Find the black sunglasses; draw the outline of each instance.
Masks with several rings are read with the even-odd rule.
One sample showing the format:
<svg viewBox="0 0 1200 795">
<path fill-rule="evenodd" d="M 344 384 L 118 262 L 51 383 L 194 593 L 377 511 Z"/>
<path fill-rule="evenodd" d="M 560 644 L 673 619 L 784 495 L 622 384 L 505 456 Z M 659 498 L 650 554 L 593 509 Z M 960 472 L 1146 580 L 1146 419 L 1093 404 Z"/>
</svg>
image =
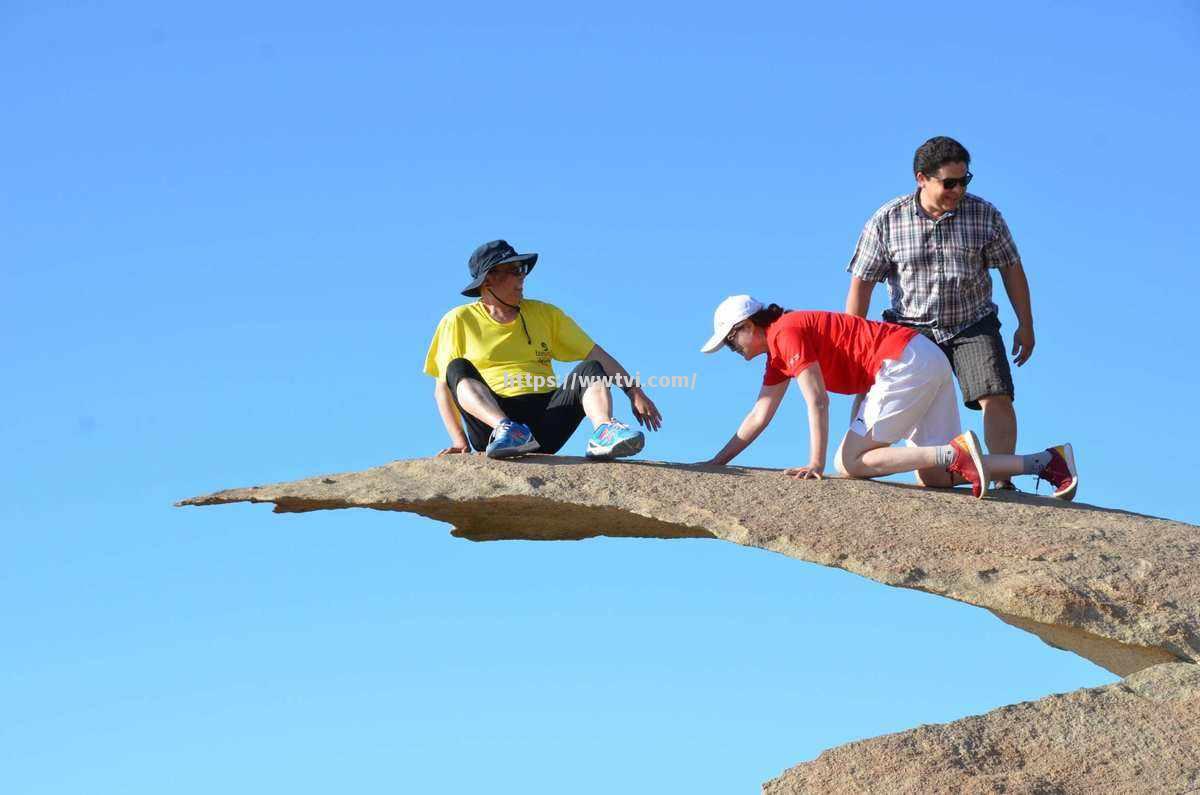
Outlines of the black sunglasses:
<svg viewBox="0 0 1200 795">
<path fill-rule="evenodd" d="M 927 178 L 937 180 L 941 182 L 946 190 L 955 190 L 960 184 L 965 189 L 969 184 L 973 178 L 973 174 L 969 172 L 964 177 L 942 178 L 926 174 Z"/>
<path fill-rule="evenodd" d="M 516 263 L 514 264 L 507 264 L 495 267 L 491 270 L 499 274 L 510 275 L 519 275 L 524 276 L 528 274 L 531 266 L 527 263 Z"/>
</svg>

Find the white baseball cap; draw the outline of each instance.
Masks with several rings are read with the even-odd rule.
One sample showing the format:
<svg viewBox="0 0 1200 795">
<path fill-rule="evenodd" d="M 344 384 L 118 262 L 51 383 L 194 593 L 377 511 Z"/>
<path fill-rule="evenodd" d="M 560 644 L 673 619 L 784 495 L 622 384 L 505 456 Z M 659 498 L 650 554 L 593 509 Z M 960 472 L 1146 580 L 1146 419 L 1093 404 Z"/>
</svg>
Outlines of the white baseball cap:
<svg viewBox="0 0 1200 795">
<path fill-rule="evenodd" d="M 705 353 L 712 353 L 721 348 L 732 327 L 763 309 L 764 305 L 759 301 L 748 295 L 735 295 L 727 298 L 721 302 L 714 313 L 713 325 L 714 333 L 700 350 Z"/>
</svg>

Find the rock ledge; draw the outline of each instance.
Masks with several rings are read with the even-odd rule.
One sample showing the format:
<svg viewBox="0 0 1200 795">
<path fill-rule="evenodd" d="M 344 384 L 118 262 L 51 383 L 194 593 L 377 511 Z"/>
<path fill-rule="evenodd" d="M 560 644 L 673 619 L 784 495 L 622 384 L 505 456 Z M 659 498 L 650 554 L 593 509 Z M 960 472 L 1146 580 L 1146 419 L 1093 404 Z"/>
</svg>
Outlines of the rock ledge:
<svg viewBox="0 0 1200 795">
<path fill-rule="evenodd" d="M 897 484 L 836 479 L 795 482 L 772 470 L 700 467 L 638 460 L 615 463 L 536 455 L 510 461 L 491 461 L 475 455 L 400 461 L 368 470 L 219 492 L 179 502 L 197 506 L 239 502 L 274 503 L 276 513 L 359 507 L 412 512 L 454 525 L 453 535 L 479 541 L 512 539 L 571 540 L 591 537 L 716 538 L 846 570 L 891 585 L 925 591 L 986 608 L 1005 621 L 1130 679 L 1112 686 L 1005 708 L 978 717 L 843 746 L 764 785 L 767 793 L 828 789 L 905 790 L 904 780 L 929 792 L 940 788 L 925 762 L 948 774 L 946 789 L 980 786 L 973 791 L 1074 791 L 1127 786 L 1115 767 L 1099 778 L 1069 778 L 1079 771 L 1068 749 L 1093 762 L 1102 749 L 1121 749 L 1160 767 L 1169 791 L 1195 779 L 1200 683 L 1196 666 L 1163 664 L 1200 661 L 1200 528 L 1163 519 L 1021 494 L 979 501 L 962 492 L 927 490 Z M 1052 737 L 1068 744 L 1051 753 Z M 1169 771 L 1190 769 L 1190 778 Z M 1066 786 L 1066 780 L 1095 783 Z M 1068 730 L 1078 722 L 1082 736 Z"/>
</svg>

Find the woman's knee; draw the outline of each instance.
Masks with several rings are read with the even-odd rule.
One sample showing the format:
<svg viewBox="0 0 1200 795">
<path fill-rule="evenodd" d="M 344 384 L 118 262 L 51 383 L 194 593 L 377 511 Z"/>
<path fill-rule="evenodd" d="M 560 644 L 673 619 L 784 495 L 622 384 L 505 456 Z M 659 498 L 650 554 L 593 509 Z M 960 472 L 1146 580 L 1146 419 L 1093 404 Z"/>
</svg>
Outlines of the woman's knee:
<svg viewBox="0 0 1200 795">
<path fill-rule="evenodd" d="M 834 465 L 839 472 L 847 477 L 854 478 L 869 478 L 871 474 L 862 460 L 863 455 L 871 448 L 866 442 L 866 438 L 858 436 L 852 429 L 846 433 L 834 456 Z"/>
<path fill-rule="evenodd" d="M 914 472 L 915 479 L 917 484 L 924 487 L 943 488 L 953 487 L 953 478 L 946 470 L 938 467 L 928 467 L 930 468 L 919 469 Z"/>
<path fill-rule="evenodd" d="M 854 478 L 866 478 L 870 476 L 865 465 L 862 463 L 862 454 L 848 454 L 840 447 L 835 457 L 835 466 L 839 472 L 847 477 Z"/>
</svg>

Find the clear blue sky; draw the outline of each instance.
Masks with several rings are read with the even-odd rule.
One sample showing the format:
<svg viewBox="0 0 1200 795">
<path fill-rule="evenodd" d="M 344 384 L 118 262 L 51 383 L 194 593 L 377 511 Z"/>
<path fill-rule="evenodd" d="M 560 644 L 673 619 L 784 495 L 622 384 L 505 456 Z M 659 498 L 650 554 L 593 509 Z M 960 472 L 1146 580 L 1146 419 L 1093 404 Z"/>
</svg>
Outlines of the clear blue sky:
<svg viewBox="0 0 1200 795">
<path fill-rule="evenodd" d="M 495 236 L 542 255 L 526 294 L 560 304 L 628 367 L 646 373 L 698 373 L 697 390 L 655 393 L 666 422 L 643 455 L 672 462 L 706 459 L 727 439 L 756 395 L 762 364 L 697 353 L 718 300 L 739 291 L 800 308 L 841 308 L 848 260 L 862 223 L 879 204 L 910 189 L 912 150 L 929 135 L 952 134 L 973 151 L 974 192 L 1002 208 L 1032 281 L 1038 348 L 1017 379 L 1022 448 L 1072 440 L 1083 470 L 1080 500 L 1197 522 L 1194 315 L 1198 15 L 1194 3 L 823 7 L 748 4 L 468 6 L 99 3 L 0 3 L 0 263 L 0 343 L 3 347 L 0 609 L 0 790 L 13 793 L 408 792 L 577 793 L 756 792 L 759 782 L 838 743 L 1112 680 L 1109 674 L 963 605 L 717 541 L 469 544 L 420 517 L 358 511 L 277 517 L 261 506 L 176 511 L 173 500 L 213 490 L 350 470 L 432 453 L 446 443 L 420 366 L 436 320 L 458 301 L 470 249 Z M 772 426 L 738 463 L 777 467 L 804 463 L 808 444 L 802 401 L 793 389 Z M 1015 325 L 997 282 L 1006 334 Z"/>
</svg>

